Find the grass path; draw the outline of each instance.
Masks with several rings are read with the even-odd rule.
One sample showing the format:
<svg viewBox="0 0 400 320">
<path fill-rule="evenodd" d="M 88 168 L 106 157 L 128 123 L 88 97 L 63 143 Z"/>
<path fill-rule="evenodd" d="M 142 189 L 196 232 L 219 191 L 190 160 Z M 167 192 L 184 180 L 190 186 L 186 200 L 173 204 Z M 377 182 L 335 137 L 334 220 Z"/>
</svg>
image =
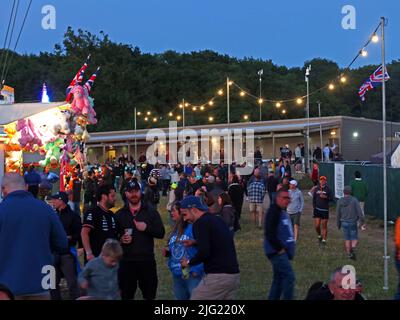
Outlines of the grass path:
<svg viewBox="0 0 400 320">
<path fill-rule="evenodd" d="M 296 299 L 304 299 L 308 289 L 312 283 L 319 280 L 325 281 L 329 278 L 330 272 L 339 266 L 349 264 L 356 268 L 357 277 L 363 283 L 365 296 L 369 299 L 392 299 L 397 285 L 397 272 L 393 264 L 393 228 L 389 228 L 389 254 L 392 259 L 389 260 L 389 291 L 383 291 L 383 229 L 382 222 L 378 220 L 372 220 L 367 217 L 367 231 L 359 231 L 360 242 L 357 252 L 357 260 L 353 261 L 346 257 L 343 247 L 342 233 L 336 228 L 336 215 L 332 207 L 328 227 L 328 241 L 326 247 L 319 247 L 316 234 L 313 226 L 311 198 L 305 194 L 305 209 L 301 218 L 301 226 L 293 265 L 296 276 L 296 284 L 295 293 Z M 236 234 L 235 241 L 241 275 L 241 283 L 237 298 L 255 300 L 266 299 L 271 284 L 272 272 L 271 265 L 263 251 L 263 231 L 254 226 L 250 218 L 246 201 L 243 208 L 241 223 L 242 230 Z M 167 240 L 156 240 L 156 257 L 158 269 L 159 283 L 157 299 L 173 299 L 171 275 L 166 265 L 165 259 L 161 254 L 161 249 L 165 244 Z M 167 212 L 165 208 L 166 198 L 162 197 L 159 209 L 168 233 L 169 231 Z M 269 203 L 268 196 L 264 205 L 266 209 Z"/>
</svg>

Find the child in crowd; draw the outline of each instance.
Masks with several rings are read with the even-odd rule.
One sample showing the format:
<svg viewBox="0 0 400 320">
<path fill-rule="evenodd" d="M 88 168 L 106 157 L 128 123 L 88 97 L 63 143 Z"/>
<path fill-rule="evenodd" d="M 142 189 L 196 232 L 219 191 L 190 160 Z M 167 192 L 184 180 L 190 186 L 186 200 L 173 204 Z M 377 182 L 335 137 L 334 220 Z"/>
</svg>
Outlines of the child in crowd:
<svg viewBox="0 0 400 320">
<path fill-rule="evenodd" d="M 118 283 L 118 264 L 123 254 L 122 248 L 118 241 L 113 239 L 109 239 L 104 243 L 100 256 L 88 262 L 79 276 L 79 281 L 81 288 L 87 291 L 87 295 L 86 299 L 91 298 L 102 300 L 115 300 L 120 299 L 120 295 Z"/>
</svg>

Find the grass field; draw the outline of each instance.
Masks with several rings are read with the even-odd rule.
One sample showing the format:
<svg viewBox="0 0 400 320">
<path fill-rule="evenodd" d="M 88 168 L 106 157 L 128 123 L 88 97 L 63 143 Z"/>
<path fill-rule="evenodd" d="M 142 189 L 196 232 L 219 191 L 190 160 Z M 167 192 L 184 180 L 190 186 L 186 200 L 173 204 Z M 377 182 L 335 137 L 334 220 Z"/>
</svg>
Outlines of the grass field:
<svg viewBox="0 0 400 320">
<path fill-rule="evenodd" d="M 302 216 L 300 232 L 293 265 L 296 276 L 296 284 L 295 293 L 296 299 L 303 300 L 311 283 L 319 280 L 325 281 L 329 278 L 330 272 L 337 267 L 348 264 L 352 265 L 356 268 L 357 278 L 363 283 L 364 293 L 367 299 L 392 299 L 397 285 L 397 272 L 393 264 L 393 259 L 389 260 L 389 291 L 383 291 L 383 221 L 367 219 L 367 231 L 359 231 L 360 242 L 357 252 L 357 260 L 353 261 L 346 257 L 343 247 L 342 233 L 336 228 L 336 216 L 332 208 L 328 228 L 329 229 L 327 247 L 320 247 L 313 226 L 311 197 L 305 195 L 306 206 Z M 254 300 L 267 299 L 272 277 L 271 265 L 263 251 L 263 231 L 254 226 L 250 218 L 247 204 L 245 203 L 243 209 L 241 222 L 242 230 L 236 234 L 235 241 L 241 275 L 241 284 L 236 299 Z M 161 254 L 161 249 L 166 240 L 156 240 L 156 256 L 158 268 L 159 282 L 157 299 L 173 299 L 171 275 L 167 267 L 165 259 Z M 167 213 L 165 209 L 166 198 L 162 197 L 159 209 L 167 230 L 167 235 L 169 230 Z M 393 228 L 389 228 L 389 255 L 393 258 Z M 264 202 L 266 208 L 269 202 Z"/>
</svg>

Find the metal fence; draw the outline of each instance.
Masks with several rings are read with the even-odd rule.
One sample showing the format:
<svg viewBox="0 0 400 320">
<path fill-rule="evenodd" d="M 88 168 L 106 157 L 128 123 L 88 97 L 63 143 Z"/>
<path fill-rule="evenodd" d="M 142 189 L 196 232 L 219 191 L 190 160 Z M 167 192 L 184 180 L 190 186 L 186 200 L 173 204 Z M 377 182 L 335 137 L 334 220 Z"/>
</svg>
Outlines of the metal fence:
<svg viewBox="0 0 400 320">
<path fill-rule="evenodd" d="M 370 164 L 365 164 L 353 162 L 339 162 L 344 164 L 344 177 L 345 185 L 349 185 L 354 178 L 354 172 L 358 171 L 362 174 L 362 179 L 368 184 L 368 195 L 365 202 L 365 213 L 380 219 L 383 219 L 383 169 L 382 165 Z M 395 221 L 396 217 L 400 215 L 400 169 L 392 168 L 387 168 L 387 186 L 388 216 L 388 220 Z M 320 175 L 325 175 L 327 178 L 329 187 L 334 191 L 335 175 L 334 163 L 331 162 L 327 163 L 320 163 L 319 168 Z"/>
</svg>

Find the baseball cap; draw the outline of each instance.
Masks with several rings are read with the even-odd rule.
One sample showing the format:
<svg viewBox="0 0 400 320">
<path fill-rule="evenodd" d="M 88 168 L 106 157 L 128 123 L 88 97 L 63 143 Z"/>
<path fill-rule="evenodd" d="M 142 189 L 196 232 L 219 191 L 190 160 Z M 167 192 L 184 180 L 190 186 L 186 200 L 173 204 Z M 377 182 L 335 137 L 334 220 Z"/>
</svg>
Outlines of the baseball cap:
<svg viewBox="0 0 400 320">
<path fill-rule="evenodd" d="M 289 183 L 292 185 L 297 186 L 298 184 L 296 180 L 291 180 Z"/>
<path fill-rule="evenodd" d="M 196 208 L 202 211 L 208 211 L 208 206 L 203 203 L 199 197 L 193 196 L 187 196 L 180 202 L 181 204 L 181 208 L 184 209 Z"/>
<path fill-rule="evenodd" d="M 141 190 L 141 186 L 139 182 L 135 179 L 130 180 L 126 187 L 126 191 L 139 190 Z"/>
<path fill-rule="evenodd" d="M 61 200 L 66 204 L 68 204 L 68 197 L 67 193 L 61 191 L 48 197 L 48 199 L 53 200 L 57 200 L 55 199 Z"/>
<path fill-rule="evenodd" d="M 320 176 L 319 180 L 327 180 L 326 176 Z"/>
</svg>

